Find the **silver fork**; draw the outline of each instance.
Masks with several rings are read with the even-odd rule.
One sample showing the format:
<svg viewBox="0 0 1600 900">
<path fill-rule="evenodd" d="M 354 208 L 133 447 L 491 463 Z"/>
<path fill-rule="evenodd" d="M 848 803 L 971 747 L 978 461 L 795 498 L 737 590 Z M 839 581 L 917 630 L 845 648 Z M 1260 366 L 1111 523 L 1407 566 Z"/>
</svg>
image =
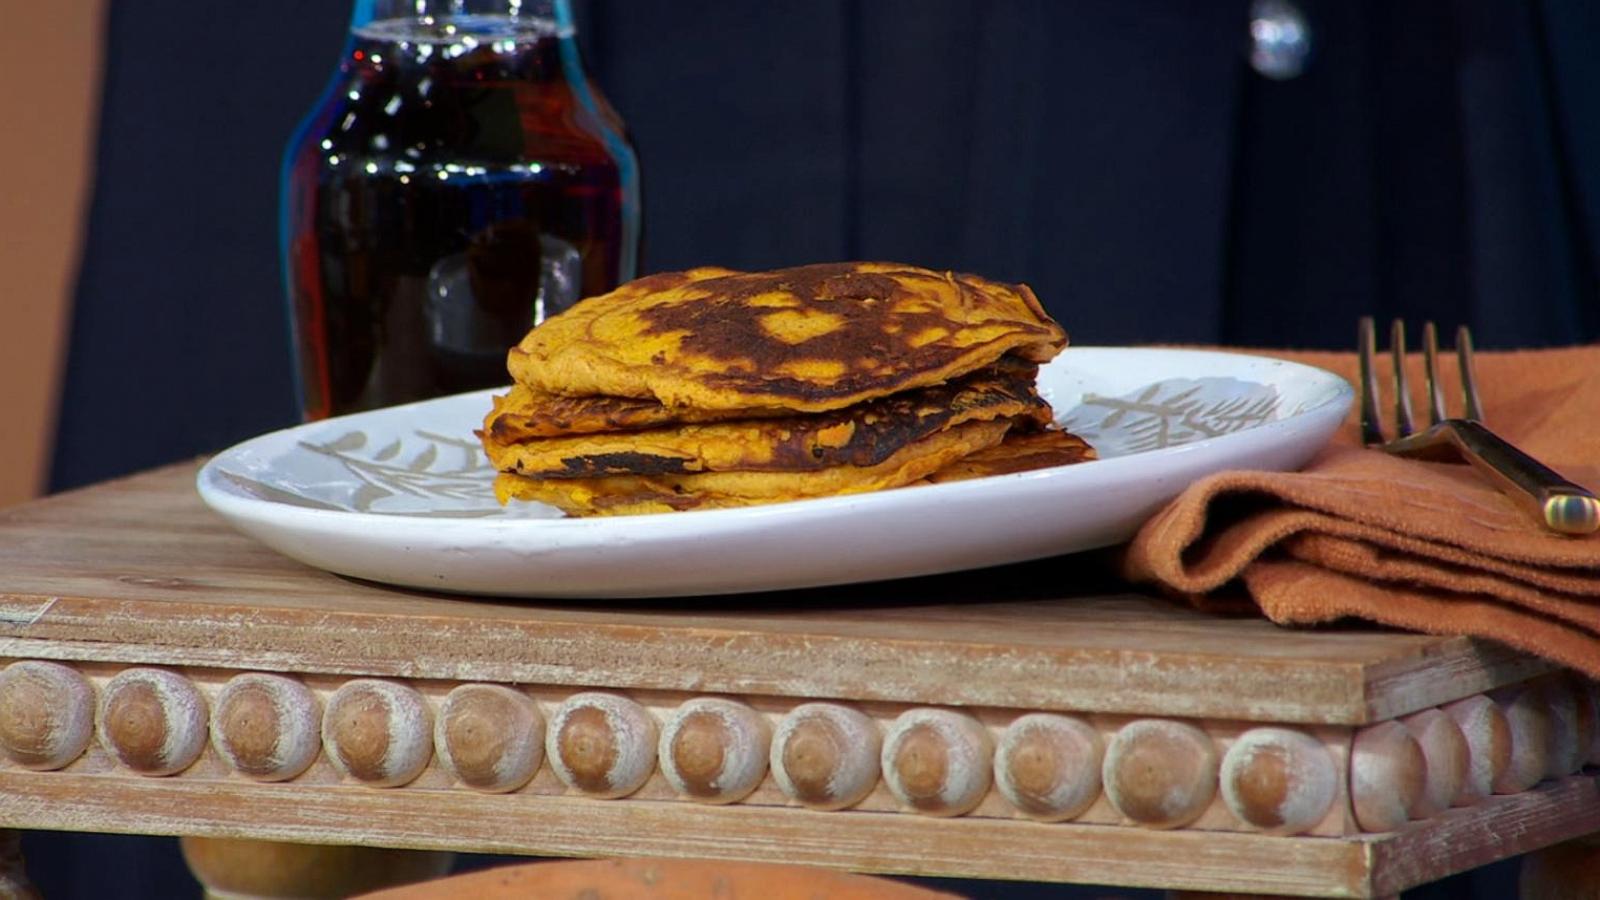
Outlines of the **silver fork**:
<svg viewBox="0 0 1600 900">
<path fill-rule="evenodd" d="M 1465 403 L 1464 417 L 1446 417 L 1443 392 L 1438 376 L 1438 340 L 1433 322 L 1424 323 L 1423 344 L 1429 425 L 1421 431 L 1415 429 L 1404 365 L 1406 345 L 1404 323 L 1397 319 L 1392 324 L 1390 341 L 1394 373 L 1394 415 L 1397 437 L 1386 440 L 1380 418 L 1375 329 L 1372 317 L 1362 317 L 1359 322 L 1360 412 L 1363 443 L 1400 456 L 1431 459 L 1461 458 L 1487 476 L 1496 487 L 1524 508 L 1551 531 L 1575 536 L 1600 531 L 1600 502 L 1593 493 L 1569 481 L 1503 439 L 1482 424 L 1483 414 L 1473 372 L 1473 352 L 1470 332 L 1464 325 L 1457 330 L 1456 349 Z"/>
</svg>

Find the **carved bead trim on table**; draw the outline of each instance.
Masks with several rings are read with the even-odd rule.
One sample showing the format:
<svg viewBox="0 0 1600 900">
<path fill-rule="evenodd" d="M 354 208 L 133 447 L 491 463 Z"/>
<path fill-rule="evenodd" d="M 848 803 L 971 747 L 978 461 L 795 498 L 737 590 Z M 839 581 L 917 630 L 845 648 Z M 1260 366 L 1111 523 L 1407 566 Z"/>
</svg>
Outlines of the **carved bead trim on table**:
<svg viewBox="0 0 1600 900">
<path fill-rule="evenodd" d="M 1139 719 L 1124 726 L 1112 739 L 1105 754 L 1102 777 L 1108 799 L 1120 813 L 1137 824 L 1155 828 L 1177 828 L 1192 822 L 1208 807 L 1218 786 L 1218 752 L 1212 739 L 1202 730 L 1185 722 L 1168 719 Z"/>
<path fill-rule="evenodd" d="M 1372 832 L 1391 831 L 1406 823 L 1421 797 L 1427 783 L 1427 761 L 1420 746 L 1407 727 L 1399 721 L 1388 721 L 1361 729 L 1357 732 L 1353 742 L 1350 767 L 1350 790 L 1352 810 L 1357 823 L 1362 830 Z"/>
<path fill-rule="evenodd" d="M 1221 763 L 1220 784 L 1225 803 L 1240 819 L 1264 831 L 1281 834 L 1299 834 L 1312 828 L 1325 817 L 1338 793 L 1340 781 L 1337 767 L 1325 744 L 1304 732 L 1287 728 L 1265 727 L 1249 730 L 1231 744 Z"/>
<path fill-rule="evenodd" d="M 315 695 L 301 682 L 283 676 L 259 673 L 245 673 L 230 679 L 216 695 L 210 722 L 212 746 L 231 768 L 253 779 L 270 782 L 290 779 L 304 772 L 316 759 L 321 747 L 320 740 L 321 706 Z"/>
<path fill-rule="evenodd" d="M 552 716 L 546 739 L 546 753 L 557 776 L 569 787 L 595 797 L 612 799 L 626 796 L 641 788 L 656 766 L 658 730 L 655 719 L 641 704 L 620 695 L 601 692 L 584 692 L 565 699 Z"/>
<path fill-rule="evenodd" d="M 1587 706 L 1591 711 L 1592 732 L 1585 762 L 1590 765 L 1600 766 L 1600 683 L 1573 677 L 1574 689 L 1579 696 L 1587 699 Z"/>
<path fill-rule="evenodd" d="M 1576 734 L 1577 738 L 1579 765 L 1597 762 L 1592 757 L 1596 750 L 1600 750 L 1600 705 L 1596 705 L 1600 695 L 1591 691 L 1585 681 L 1575 676 L 1567 675 L 1558 679 L 1561 688 L 1569 693 L 1574 704 Z"/>
<path fill-rule="evenodd" d="M 334 693 L 323 716 L 322 737 L 327 754 L 344 774 L 373 787 L 396 787 L 414 780 L 428 764 L 432 754 L 432 716 L 426 703 L 418 692 L 402 684 L 374 679 L 357 679 L 344 684 Z"/>
<path fill-rule="evenodd" d="M 1542 706 L 1548 710 L 1550 726 L 1547 736 L 1545 777 L 1559 777 L 1573 773 L 1583 764 L 1586 747 L 1580 747 L 1577 699 L 1563 679 L 1547 678 L 1536 683 L 1533 689 L 1539 693 Z"/>
<path fill-rule="evenodd" d="M 1439 709 L 1427 709 L 1406 717 L 1401 720 L 1416 741 L 1426 762 L 1426 777 L 1423 790 L 1410 812 L 1411 819 L 1431 817 L 1455 805 L 1463 789 L 1470 764 L 1470 749 L 1464 736 L 1453 718 Z"/>
<path fill-rule="evenodd" d="M 94 730 L 94 692 L 87 679 L 74 669 L 57 663 L 40 661 L 18 661 L 7 666 L 0 673 L 0 752 L 18 765 L 37 770 L 58 769 L 78 758 L 87 747 Z"/>
<path fill-rule="evenodd" d="M 1465 806 L 1479 802 L 1491 795 L 1509 765 L 1512 751 L 1510 727 L 1502 710 L 1492 699 L 1480 694 L 1441 707 L 1457 724 L 1467 745 L 1469 764 L 1455 805 Z"/>
<path fill-rule="evenodd" d="M 789 712 L 779 723 L 772 738 L 769 765 L 775 781 L 787 796 L 809 807 L 822 810 L 836 810 L 855 805 L 870 793 L 878 782 L 882 736 L 875 721 L 855 709 L 832 703 L 806 703 Z"/>
<path fill-rule="evenodd" d="M 854 806 L 867 810 L 1114 824 L 1330 835 L 1391 830 L 1441 811 L 1578 770 L 1600 746 L 1600 691 L 1593 682 L 1568 675 L 1541 678 L 1357 730 L 998 710 L 962 710 L 792 701 L 703 698 L 667 693 L 564 692 L 546 687 L 399 681 L 193 670 L 16 661 L 0 670 L 0 765 L 103 773 L 108 766 L 202 780 L 238 775 L 315 786 L 351 779 L 375 787 L 525 792 L 530 802 L 566 789 L 589 796 L 771 805 L 794 801 L 823 811 Z M 555 710 L 546 729 L 539 704 Z M 203 753 L 208 733 L 216 753 Z"/>
<path fill-rule="evenodd" d="M 1546 694 L 1530 683 L 1494 692 L 1490 695 L 1505 716 L 1511 739 L 1511 751 L 1506 768 L 1493 786 L 1496 794 L 1521 793 L 1541 781 L 1549 767 L 1549 753 L 1552 743 L 1550 711 L 1545 703 Z"/>
<path fill-rule="evenodd" d="M 1100 794 L 1104 744 L 1099 732 L 1082 719 L 1056 714 L 1035 713 L 1022 716 L 1010 724 L 1002 736 L 995 754 L 994 775 L 1001 792 L 1015 807 L 1029 817 L 1045 821 L 1061 821 L 1077 817 L 1089 807 Z"/>
<path fill-rule="evenodd" d="M 183 771 L 199 757 L 208 736 L 206 701 L 190 680 L 176 673 L 158 669 L 134 668 L 125 670 L 111 679 L 101 694 L 96 714 L 99 739 L 130 769 L 143 775 L 163 776 Z"/>
<path fill-rule="evenodd" d="M 891 726 L 881 752 L 881 764 L 884 780 L 896 798 L 916 812 L 937 816 L 956 816 L 969 812 L 980 803 L 989 790 L 992 776 L 993 740 L 986 728 L 972 716 L 946 709 L 914 708 L 902 713 Z"/>
<path fill-rule="evenodd" d="M 531 779 L 542 763 L 544 752 L 544 720 L 533 699 L 523 693 L 500 685 L 466 684 L 455 688 L 445 697 L 435 721 L 434 740 L 436 752 L 444 767 L 467 787 L 486 792 L 507 792 L 519 788 Z"/>
<path fill-rule="evenodd" d="M 695 698 L 685 702 L 676 710 L 660 733 L 658 749 L 660 767 L 668 782 L 681 794 L 695 800 L 710 803 L 732 803 L 749 795 L 765 777 L 770 747 L 770 727 L 761 715 L 744 703 L 718 698 Z"/>
</svg>

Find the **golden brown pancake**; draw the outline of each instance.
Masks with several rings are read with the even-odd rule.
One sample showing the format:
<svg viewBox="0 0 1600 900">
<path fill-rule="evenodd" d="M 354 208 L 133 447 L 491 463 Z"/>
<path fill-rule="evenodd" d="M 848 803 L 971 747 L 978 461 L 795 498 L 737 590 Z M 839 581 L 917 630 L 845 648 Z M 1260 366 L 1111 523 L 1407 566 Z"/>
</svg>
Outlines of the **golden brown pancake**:
<svg viewBox="0 0 1600 900">
<path fill-rule="evenodd" d="M 1081 438 L 1071 433 L 1053 429 L 1033 432 L 1014 430 L 1008 433 L 1000 444 L 971 454 L 928 476 L 929 482 L 940 483 L 1068 465 L 1097 459 L 1096 451 Z"/>
<path fill-rule="evenodd" d="M 504 445 L 537 439 L 581 434 L 638 431 L 679 424 L 794 415 L 792 411 L 772 409 L 706 410 L 666 406 L 655 400 L 598 396 L 565 397 L 537 390 L 521 384 L 513 384 L 508 394 L 493 397 L 493 407 L 483 423 L 486 437 Z"/>
<path fill-rule="evenodd" d="M 915 483 L 961 458 L 998 443 L 1012 423 L 1003 420 L 970 422 L 952 427 L 905 446 L 877 465 L 864 467 L 845 465 L 804 472 L 714 472 L 641 476 L 628 475 L 574 479 L 541 479 L 506 473 L 496 476 L 495 492 L 502 503 L 515 499 L 545 502 L 575 516 L 622 515 L 743 506 L 892 488 Z"/>
<path fill-rule="evenodd" d="M 494 437 L 496 414 L 491 414 L 483 445 L 497 470 L 544 478 L 580 478 L 623 474 L 646 475 L 716 471 L 809 471 L 842 465 L 875 466 L 903 447 L 940 431 L 970 421 L 1029 418 L 1040 428 L 1049 423 L 1050 409 L 1034 390 L 1034 365 L 1008 359 L 950 383 L 910 391 L 826 413 L 693 424 L 635 432 L 591 433 L 505 444 Z"/>
<path fill-rule="evenodd" d="M 512 379 L 540 392 L 570 397 L 599 396 L 656 400 L 666 406 L 706 411 L 775 408 L 804 412 L 832 411 L 873 398 L 943 382 L 987 365 L 1009 353 L 1034 362 L 1048 361 L 1067 341 L 1026 285 L 1007 285 L 972 276 L 886 263 L 837 263 L 753 273 L 707 268 L 647 277 L 582 302 L 533 329 L 507 357 Z"/>
</svg>

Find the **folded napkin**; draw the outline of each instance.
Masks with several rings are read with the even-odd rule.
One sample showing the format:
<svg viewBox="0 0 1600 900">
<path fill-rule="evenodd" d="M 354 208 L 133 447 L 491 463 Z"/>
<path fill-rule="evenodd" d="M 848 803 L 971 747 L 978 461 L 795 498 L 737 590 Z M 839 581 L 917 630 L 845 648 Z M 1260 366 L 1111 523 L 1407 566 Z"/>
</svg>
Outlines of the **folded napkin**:
<svg viewBox="0 0 1600 900">
<path fill-rule="evenodd" d="M 1355 410 L 1330 444 L 1300 472 L 1226 472 L 1200 480 L 1144 525 L 1123 556 L 1125 573 L 1135 581 L 1160 585 L 1202 608 L 1223 610 L 1256 608 L 1279 624 L 1312 624 L 1353 616 L 1417 632 L 1490 638 L 1600 678 L 1600 533 L 1577 538 L 1551 534 L 1468 465 L 1402 459 L 1362 447 Z M 1600 490 L 1600 346 L 1565 349 L 1478 354 L 1475 369 L 1487 426 L 1577 484 Z M 1317 366 L 1356 381 L 1355 354 L 1257 351 L 1266 355 Z M 1449 413 L 1462 408 L 1453 354 L 1444 354 L 1446 395 Z M 1426 420 L 1419 355 L 1407 366 L 1419 423 Z M 1387 356 L 1381 361 L 1386 403 L 1391 384 Z M 1386 433 L 1394 434 L 1386 405 Z"/>
</svg>

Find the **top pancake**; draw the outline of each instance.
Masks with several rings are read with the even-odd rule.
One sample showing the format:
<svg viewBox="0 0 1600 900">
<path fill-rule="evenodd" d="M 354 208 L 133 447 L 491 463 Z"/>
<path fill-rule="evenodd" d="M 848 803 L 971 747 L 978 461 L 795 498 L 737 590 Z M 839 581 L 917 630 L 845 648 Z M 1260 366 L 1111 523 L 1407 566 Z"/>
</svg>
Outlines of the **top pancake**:
<svg viewBox="0 0 1600 900">
<path fill-rule="evenodd" d="M 1005 285 L 973 276 L 884 263 L 838 263 L 752 273 L 710 267 L 650 276 L 581 302 L 533 329 L 507 357 L 513 379 L 538 391 L 570 397 L 599 395 L 656 400 L 665 406 L 712 410 L 778 409 L 812 413 L 838 409 L 875 397 L 942 382 L 989 364 L 1008 352 L 1035 362 L 1047 361 L 1066 344 L 1066 336 L 1026 286 Z"/>
</svg>

